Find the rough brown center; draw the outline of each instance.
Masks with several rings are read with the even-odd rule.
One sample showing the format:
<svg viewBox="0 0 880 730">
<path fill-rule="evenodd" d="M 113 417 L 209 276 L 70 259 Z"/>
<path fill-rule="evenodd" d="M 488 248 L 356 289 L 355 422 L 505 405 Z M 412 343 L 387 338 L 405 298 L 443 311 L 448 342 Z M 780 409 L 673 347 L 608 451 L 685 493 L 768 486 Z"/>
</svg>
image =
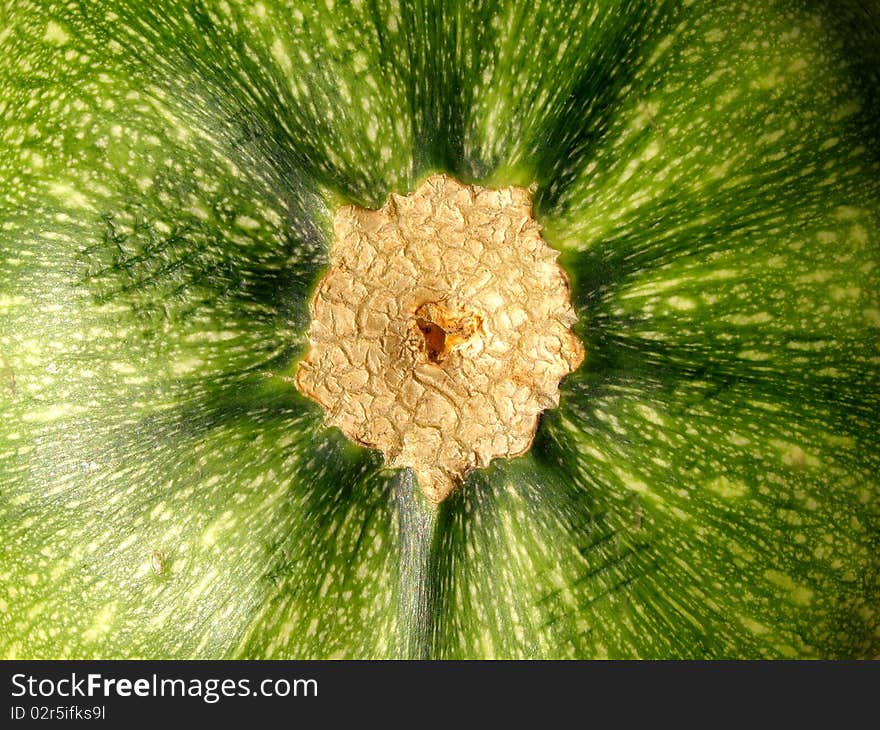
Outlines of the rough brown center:
<svg viewBox="0 0 880 730">
<path fill-rule="evenodd" d="M 581 363 L 585 350 L 570 328 L 575 321 L 567 277 L 556 261 L 557 253 L 546 245 L 532 216 L 529 191 L 514 187 L 497 190 L 463 185 L 444 175 L 433 175 L 409 196 L 392 195 L 380 211 L 347 206 L 336 212 L 330 268 L 317 287 L 312 303 L 308 353 L 298 366 L 296 381 L 300 391 L 325 407 L 327 424 L 336 426 L 355 441 L 382 450 L 390 467 L 412 467 L 427 498 L 440 503 L 472 469 L 485 467 L 492 459 L 517 456 L 530 447 L 541 411 L 559 404 L 559 380 Z"/>
<path fill-rule="evenodd" d="M 424 340 L 424 349 L 427 360 L 435 364 L 441 364 L 446 360 L 452 351 L 471 340 L 476 334 L 483 319 L 476 313 L 450 310 L 446 304 L 429 302 L 417 307 L 415 323 Z"/>
</svg>

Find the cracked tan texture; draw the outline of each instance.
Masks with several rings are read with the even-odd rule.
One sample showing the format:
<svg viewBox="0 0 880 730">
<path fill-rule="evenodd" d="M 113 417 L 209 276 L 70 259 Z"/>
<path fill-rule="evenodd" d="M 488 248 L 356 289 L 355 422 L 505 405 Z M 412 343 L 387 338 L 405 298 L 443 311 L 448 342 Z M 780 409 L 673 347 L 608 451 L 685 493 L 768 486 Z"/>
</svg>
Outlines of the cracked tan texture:
<svg viewBox="0 0 880 730">
<path fill-rule="evenodd" d="M 379 211 L 345 205 L 335 216 L 330 265 L 311 302 L 310 347 L 296 374 L 299 390 L 325 407 L 327 424 L 339 427 L 351 439 L 382 451 L 389 467 L 413 467 L 424 495 L 433 502 L 443 501 L 470 470 L 487 466 L 493 458 L 520 456 L 531 445 L 541 411 L 559 404 L 559 380 L 580 365 L 585 350 L 570 328 L 576 320 L 567 277 L 556 261 L 557 252 L 546 245 L 533 218 L 529 191 L 514 187 L 495 190 L 461 184 L 446 175 L 433 175 L 407 197 L 393 194 Z"/>
</svg>

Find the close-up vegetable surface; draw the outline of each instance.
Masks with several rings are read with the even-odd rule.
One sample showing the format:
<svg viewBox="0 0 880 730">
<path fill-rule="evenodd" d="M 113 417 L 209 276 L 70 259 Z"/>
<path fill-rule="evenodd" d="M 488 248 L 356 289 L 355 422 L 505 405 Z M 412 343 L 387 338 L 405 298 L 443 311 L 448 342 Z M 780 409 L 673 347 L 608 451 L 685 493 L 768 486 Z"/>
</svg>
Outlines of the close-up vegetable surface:
<svg viewBox="0 0 880 730">
<path fill-rule="evenodd" d="M 880 645 L 880 12 L 871 0 L 555 0 L 479 2 L 475 0 L 0 0 L 0 658 L 877 658 Z M 428 490 L 424 474 L 443 467 L 421 446 L 416 461 L 401 461 L 342 429 L 298 380 L 315 332 L 319 286 L 335 258 L 334 220 L 342 210 L 390 210 L 431 179 L 501 198 L 522 195 L 569 288 L 572 341 L 523 448 L 496 449 L 482 462 L 459 443 L 463 466 L 441 493 Z M 424 336 L 471 344 L 430 367 L 452 369 L 480 347 L 487 320 L 468 300 L 443 309 L 432 300 L 418 309 Z M 486 409 L 456 402 L 457 433 L 469 433 Z M 498 260 L 517 266 L 507 234 L 497 234 Z M 326 390 L 326 362 L 315 357 L 309 376 Z M 357 434 L 367 433 L 383 410 L 377 407 L 357 422 Z M 334 300 L 360 314 L 360 303 L 337 286 Z M 379 251 L 365 265 L 385 266 L 396 254 Z M 436 323 L 455 314 L 459 340 Z M 338 378 L 334 398 L 345 400 L 352 389 Z M 542 308 L 540 284 L 523 299 Z M 536 342 L 548 324 L 529 318 Z M 355 258 L 365 237 L 346 242 Z M 484 381 L 468 376 L 475 399 Z"/>
</svg>

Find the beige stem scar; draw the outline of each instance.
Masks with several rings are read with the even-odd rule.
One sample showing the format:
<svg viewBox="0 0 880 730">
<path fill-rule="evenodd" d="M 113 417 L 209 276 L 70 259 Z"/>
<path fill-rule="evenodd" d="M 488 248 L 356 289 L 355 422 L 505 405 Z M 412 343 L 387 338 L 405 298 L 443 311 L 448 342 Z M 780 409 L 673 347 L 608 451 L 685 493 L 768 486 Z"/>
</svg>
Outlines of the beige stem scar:
<svg viewBox="0 0 880 730">
<path fill-rule="evenodd" d="M 530 447 L 541 411 L 559 404 L 559 380 L 580 365 L 585 349 L 570 328 L 576 322 L 568 279 L 533 218 L 530 193 L 522 188 L 491 189 L 464 185 L 445 175 L 433 175 L 407 197 L 393 194 L 379 211 L 348 205 L 336 212 L 329 268 L 312 297 L 308 352 L 298 367 L 296 382 L 301 392 L 325 407 L 327 424 L 338 427 L 351 439 L 382 451 L 389 467 L 412 467 L 427 499 L 442 502 L 472 469 L 485 467 L 492 459 L 518 456 Z"/>
</svg>

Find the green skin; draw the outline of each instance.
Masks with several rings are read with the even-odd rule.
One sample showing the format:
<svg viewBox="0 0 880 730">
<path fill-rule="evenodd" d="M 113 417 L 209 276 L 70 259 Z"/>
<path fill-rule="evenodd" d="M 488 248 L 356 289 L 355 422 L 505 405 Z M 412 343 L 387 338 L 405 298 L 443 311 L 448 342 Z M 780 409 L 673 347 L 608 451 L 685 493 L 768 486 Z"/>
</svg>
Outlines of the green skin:
<svg viewBox="0 0 880 730">
<path fill-rule="evenodd" d="M 0 657 L 549 657 L 880 657 L 880 189 L 880 16 L 869 2 L 775 1 L 509 2 L 479 10 L 470 2 L 143 1 L 0 0 Z M 406 192 L 435 169 L 485 185 L 537 184 L 536 214 L 570 275 L 587 360 L 563 382 L 561 406 L 545 414 L 530 452 L 475 473 L 438 509 L 424 502 L 410 472 L 384 469 L 381 457 L 323 426 L 321 409 L 298 393 L 291 378 L 304 347 L 309 294 L 327 262 L 332 212 L 345 201 L 378 207 L 390 191 Z"/>
</svg>

